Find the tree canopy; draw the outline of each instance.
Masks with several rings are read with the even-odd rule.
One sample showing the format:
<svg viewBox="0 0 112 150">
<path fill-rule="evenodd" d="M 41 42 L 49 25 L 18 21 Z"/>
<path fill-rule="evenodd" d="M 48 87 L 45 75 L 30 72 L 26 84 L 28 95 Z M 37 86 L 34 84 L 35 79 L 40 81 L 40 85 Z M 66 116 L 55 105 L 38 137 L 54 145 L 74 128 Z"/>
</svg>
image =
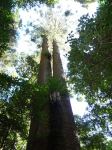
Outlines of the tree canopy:
<svg viewBox="0 0 112 150">
<path fill-rule="evenodd" d="M 111 99 L 112 96 L 110 90 L 111 92 L 111 78 L 112 73 L 111 68 L 112 70 L 111 59 L 111 49 L 112 41 L 111 36 L 112 24 L 110 20 L 112 16 L 110 12 L 111 12 L 111 7 L 112 6 L 107 3 L 106 3 L 102 5 L 101 6 L 97 12 L 92 18 L 88 15 L 82 16 L 77 30 L 79 34 L 79 38 L 77 38 L 71 39 L 70 46 L 71 46 L 71 50 L 69 56 L 69 65 L 70 73 L 69 71 L 70 79 L 74 84 L 76 86 L 74 86 L 76 91 L 86 95 L 88 99 L 88 103 L 90 98 L 96 98 L 100 100 L 105 99 Z M 89 103 L 92 103 L 91 99 Z"/>
<path fill-rule="evenodd" d="M 72 38 L 70 41 L 71 50 L 68 57 L 69 61 L 68 68 L 69 66 L 69 75 L 71 83 L 74 85 L 74 89 L 76 93 L 80 93 L 84 95 L 89 105 L 88 109 L 90 113 L 91 123 L 94 119 L 93 123 L 96 124 L 97 128 L 100 128 L 102 132 L 110 136 L 111 136 L 111 125 L 112 119 L 110 115 L 112 111 L 111 109 L 112 97 L 111 93 L 112 85 L 112 63 L 111 59 L 112 49 L 112 40 L 111 36 L 112 30 L 112 24 L 111 20 L 112 16 L 111 12 L 112 6 L 109 2 L 110 1 L 103 1 L 103 2 L 97 11 L 96 14 L 91 17 L 88 14 L 81 17 L 79 23 L 77 30 L 79 37 L 77 38 Z"/>
<path fill-rule="evenodd" d="M 73 117 L 75 118 L 74 127 L 76 123 L 82 150 L 94 150 L 92 149 L 100 150 L 111 150 L 112 146 L 112 141 L 107 138 L 112 136 L 112 119 L 111 115 L 112 111 L 112 60 L 112 10 L 112 5 L 111 1 L 107 0 L 100 0 L 100 6 L 95 14 L 91 18 L 88 14 L 81 17 L 77 29 L 78 34 L 79 38 L 70 37 L 69 40 L 71 50 L 68 55 L 69 64 L 68 65 L 68 74 L 70 82 L 73 85 L 75 93 L 85 95 L 85 98 L 89 105 L 88 108 L 88 113 L 82 117 L 77 116 Z M 24 55 L 21 59 L 15 60 L 14 65 L 16 71 L 18 75 L 17 77 L 14 77 L 2 72 L 0 75 L 0 146 L 3 150 L 14 149 L 20 150 L 25 149 L 28 136 L 29 126 L 30 121 L 32 112 L 32 107 L 31 103 L 35 98 L 39 96 L 42 98 L 46 95 L 47 90 L 53 91 L 56 87 L 56 90 L 60 90 L 61 84 L 57 84 L 57 80 L 51 79 L 47 86 L 39 86 L 37 83 L 38 78 L 37 77 L 38 72 L 39 64 L 35 61 L 34 56 L 24 58 Z M 37 4 L 44 3 L 50 6 L 54 5 L 57 0 L 14 0 L 1 0 L 0 3 L 0 57 L 3 58 L 3 54 L 7 51 L 9 51 L 12 57 L 13 51 L 11 48 L 11 44 L 17 40 L 17 36 L 15 16 L 15 9 L 23 8 L 27 7 L 32 7 Z M 34 106 L 38 108 L 38 117 L 42 118 L 44 114 L 40 114 L 40 110 L 43 103 L 40 100 L 38 106 Z M 78 1 L 84 3 L 88 2 L 92 2 L 92 0 Z M 69 15 L 69 11 L 66 11 L 65 15 Z M 62 94 L 66 89 L 61 89 Z"/>
</svg>

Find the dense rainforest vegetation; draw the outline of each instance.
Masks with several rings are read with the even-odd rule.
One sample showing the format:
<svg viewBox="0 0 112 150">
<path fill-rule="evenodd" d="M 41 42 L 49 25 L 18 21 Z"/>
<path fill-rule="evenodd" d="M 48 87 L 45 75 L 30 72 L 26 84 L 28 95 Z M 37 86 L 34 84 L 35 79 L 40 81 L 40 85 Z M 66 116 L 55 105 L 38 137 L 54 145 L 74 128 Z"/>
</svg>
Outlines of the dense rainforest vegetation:
<svg viewBox="0 0 112 150">
<path fill-rule="evenodd" d="M 39 64 L 34 57 L 40 54 L 37 53 L 31 56 L 24 57 L 24 55 L 18 58 L 12 46 L 18 39 L 17 27 L 18 29 L 20 22 L 16 13 L 19 8 L 28 9 L 41 3 L 45 3 L 48 7 L 52 7 L 59 1 L 55 0 L 7 0 L 1 0 L 0 3 L 0 149 L 5 150 L 25 150 L 27 145 L 27 150 L 34 150 L 34 148 L 30 147 L 32 140 L 30 140 L 36 136 L 34 132 L 30 131 L 30 138 L 28 138 L 29 130 L 31 131 L 30 123 L 32 119 L 32 115 L 36 116 L 35 120 L 38 122 L 40 131 L 38 132 L 39 136 L 47 134 L 46 122 L 48 122 L 48 106 L 42 107 L 45 103 L 45 97 L 48 98 L 48 93 L 51 92 L 50 99 L 54 99 L 56 94 L 59 100 L 60 98 L 58 91 L 63 95 L 68 92 L 64 81 L 61 79 L 63 71 L 62 66 L 58 67 L 61 63 L 58 54 L 58 47 L 56 41 L 53 41 L 53 46 L 54 48 L 53 55 L 55 62 L 53 62 L 54 66 L 53 75 L 49 80 L 45 79 L 45 82 L 39 74 L 39 70 L 43 65 L 46 69 L 46 74 L 50 76 L 51 74 L 50 62 L 51 56 L 47 50 L 46 37 L 42 36 L 43 42 L 43 48 L 45 56 L 44 60 L 46 64 Z M 88 14 L 81 17 L 77 29 L 79 36 L 77 39 L 69 34 L 68 42 L 69 42 L 71 49 L 67 56 L 69 61 L 68 66 L 68 75 L 69 79 L 68 84 L 72 84 L 73 89 L 75 93 L 84 95 L 88 105 L 88 113 L 82 117 L 75 115 L 74 118 L 74 127 L 77 132 L 80 143 L 81 150 L 112 150 L 112 115 L 111 117 L 112 109 L 112 38 L 112 2 L 109 0 L 99 0 L 99 7 L 96 12 L 91 18 Z M 52 118 L 51 123 L 52 121 L 51 127 L 53 131 L 56 128 L 55 134 L 69 126 L 61 125 L 61 121 L 55 121 L 60 120 L 64 117 L 65 120 L 69 119 L 71 114 L 63 113 L 57 104 L 52 104 L 51 113 Z M 56 144 L 63 146 L 65 150 L 70 150 L 65 147 L 64 142 L 60 144 L 59 140 L 62 138 L 64 130 L 60 135 L 60 137 L 55 138 L 55 135 L 51 135 L 54 139 L 50 139 L 51 143 L 51 147 L 45 149 L 60 150 Z M 18 76 L 11 75 L 5 70 L 5 66 L 9 67 L 12 62 Z M 80 0 L 79 2 L 85 5 L 89 2 L 94 2 L 88 0 L 84 1 Z M 72 137 L 71 135 L 71 139 L 63 139 L 69 144 Z M 73 132 L 69 130 L 64 134 L 69 136 L 68 132 Z M 67 104 L 68 112 L 70 112 L 68 102 Z M 65 15 L 69 15 L 69 11 L 66 11 Z M 75 145 L 77 145 L 77 138 L 75 141 Z M 33 122 L 33 130 L 35 125 Z M 58 75 L 59 79 L 56 79 Z M 71 122 L 72 118 L 69 122 Z M 27 144 L 27 140 L 29 144 Z"/>
</svg>

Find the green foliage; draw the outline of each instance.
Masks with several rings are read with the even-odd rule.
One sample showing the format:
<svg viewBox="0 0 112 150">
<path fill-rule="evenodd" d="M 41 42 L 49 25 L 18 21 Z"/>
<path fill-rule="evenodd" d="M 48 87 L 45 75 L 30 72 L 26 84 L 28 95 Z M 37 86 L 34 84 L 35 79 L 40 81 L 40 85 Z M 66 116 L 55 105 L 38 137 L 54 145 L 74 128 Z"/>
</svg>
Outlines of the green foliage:
<svg viewBox="0 0 112 150">
<path fill-rule="evenodd" d="M 5 78 L 5 82 L 7 82 L 7 87 L 5 86 L 0 93 L 0 127 L 1 125 L 0 132 L 0 139 L 1 143 L 0 147 L 6 149 L 14 149 L 15 145 L 18 146 L 18 135 L 19 135 L 21 140 L 25 141 L 28 135 L 28 130 L 29 120 L 30 114 L 29 116 L 30 111 L 29 109 L 30 103 L 29 99 L 31 99 L 30 91 L 30 93 L 27 93 L 26 90 L 28 91 L 29 90 L 31 91 L 29 84 L 27 82 L 15 79 L 13 80 L 8 80 L 12 78 L 7 78 L 9 77 Z M 5 91 L 5 96 L 4 94 Z M 6 95 L 7 92 L 7 97 Z"/>
<path fill-rule="evenodd" d="M 26 0 L 28 1 L 24 0 L 16 0 L 15 4 L 16 3 L 19 7 L 25 7 L 29 5 L 31 7 L 39 4 L 40 2 L 40 4 L 44 3 L 50 6 L 56 3 L 58 0 Z"/>
<path fill-rule="evenodd" d="M 38 5 L 40 3 L 46 3 L 48 5 L 52 5 L 58 1 L 56 0 L 26 0 L 28 1 L 24 0 L 14 0 L 16 1 L 10 0 L 1 0 L 0 3 L 0 58 L 4 52 L 9 48 L 9 43 L 13 41 L 11 41 L 12 36 L 14 41 L 16 33 L 16 31 L 14 25 L 15 27 L 14 19 L 14 15 L 13 15 L 15 7 L 17 7 L 17 9 L 20 7 L 24 7 L 24 8 L 28 6 L 31 7 L 35 5 Z"/>
<path fill-rule="evenodd" d="M 108 141 L 104 133 L 98 125 L 95 119 L 91 114 L 91 113 L 89 114 L 82 117 L 82 118 L 78 116 L 74 116 L 75 120 L 75 122 L 79 136 L 79 138 L 81 145 L 81 149 L 84 150 L 111 150 L 111 147 L 109 147 L 109 142 L 111 146 L 111 143 L 112 141 Z"/>
<path fill-rule="evenodd" d="M 24 79 L 25 80 L 29 80 L 30 83 L 34 83 L 37 82 L 37 78 L 38 74 L 39 64 L 33 59 L 36 57 L 37 57 L 38 54 L 36 54 L 36 56 L 32 55 L 33 56 L 29 56 L 27 57 L 22 55 L 22 57 L 21 55 L 19 59 L 18 59 L 14 65 L 17 73 L 19 77 Z"/>
<path fill-rule="evenodd" d="M 8 0 L 1 0 L 0 3 L 0 57 L 1 57 L 3 52 L 6 50 L 7 50 L 9 42 L 10 42 L 10 37 L 15 35 L 14 24 L 13 16 L 12 12 L 13 2 L 12 0 L 6 1 Z"/>
<path fill-rule="evenodd" d="M 91 150 L 96 149 L 107 150 L 111 150 L 112 141 L 105 143 L 105 135 L 112 136 L 111 127 L 112 118 L 111 115 L 112 111 L 111 107 L 112 101 L 111 102 L 112 94 L 111 92 L 112 88 L 112 65 L 111 61 L 112 49 L 112 22 L 109 20 L 112 20 L 112 12 L 111 14 L 112 7 L 108 1 L 103 1 L 102 5 L 95 16 L 91 18 L 87 15 L 82 17 L 78 26 L 79 38 L 71 40 L 71 51 L 69 57 L 70 62 L 69 64 L 70 74 L 70 79 L 73 84 L 74 82 L 75 91 L 86 95 L 86 97 L 90 106 L 89 109 L 90 114 L 84 118 L 76 121 L 77 127 L 79 129 L 80 139 L 83 145 L 83 149 Z M 51 78 L 47 84 L 41 86 L 37 84 L 37 78 L 39 65 L 38 65 L 31 56 L 26 59 L 23 58 L 17 62 L 16 61 L 15 67 L 18 74 L 18 78 L 11 77 L 5 74 L 0 74 L 0 127 L 0 144 L 1 142 L 0 148 L 13 150 L 14 149 L 22 149 L 21 143 L 25 143 L 27 139 L 28 134 L 29 124 L 32 113 L 35 113 L 36 119 L 41 122 L 44 122 L 48 117 L 43 110 L 46 106 L 49 99 L 49 94 L 57 91 L 64 95 L 67 91 L 66 86 L 59 80 L 55 78 Z M 40 3 L 37 2 L 45 3 L 49 5 L 54 4 L 55 0 L 36 0 L 14 0 L 16 1 L 8 0 L 1 0 L 0 3 L 0 57 L 8 48 L 10 42 L 11 36 L 15 35 L 14 25 L 13 10 L 15 6 L 20 7 L 32 6 Z M 66 12 L 65 15 L 69 15 L 70 12 Z M 98 128 L 100 128 L 101 132 L 97 132 Z M 94 132 L 92 135 L 92 131 Z"/>
<path fill-rule="evenodd" d="M 9 76 L 8 76 L 5 74 L 0 74 L 0 80 L 1 78 L 0 83 L 0 89 L 4 88 L 2 89 L 8 89 L 11 85 L 15 83 L 17 81 L 14 82 L 13 78 Z"/>
<path fill-rule="evenodd" d="M 32 58 L 31 56 L 24 60 L 27 60 L 27 64 L 24 69 L 20 67 L 21 66 L 20 63 L 22 64 L 24 59 L 21 59 L 21 63 L 20 60 L 18 64 L 16 61 L 16 69 L 19 76 L 20 77 L 16 78 L 9 76 L 5 74 L 0 74 L 0 90 L 1 88 L 0 95 L 0 127 L 1 125 L 0 132 L 0 143 L 1 143 L 0 147 L 4 149 L 22 149 L 23 145 L 20 144 L 23 143 L 24 145 L 24 150 L 25 148 L 26 142 L 28 135 L 29 126 L 31 114 L 31 101 L 33 101 L 35 95 L 36 97 L 37 95 L 37 84 L 35 79 L 37 76 L 38 69 L 38 65 Z"/>
<path fill-rule="evenodd" d="M 73 39 L 71 42 L 71 51 L 69 57 L 70 62 L 69 65 L 70 72 L 69 74 L 71 78 L 71 83 L 72 81 L 75 85 L 75 90 L 80 92 L 86 95 L 91 98 L 91 96 L 94 96 L 98 98 L 111 98 L 112 96 L 110 90 L 111 92 L 112 76 L 112 70 L 111 57 L 112 47 L 111 49 L 112 43 L 111 34 L 112 28 L 112 24 L 110 20 L 112 19 L 112 15 L 111 12 L 112 6 L 107 4 L 102 6 L 101 6 L 96 15 L 96 18 L 95 16 L 91 18 L 87 15 L 82 17 L 79 24 L 78 28 L 79 38 L 77 39 Z"/>
<path fill-rule="evenodd" d="M 106 136 L 111 136 L 112 134 L 111 128 L 112 120 L 111 116 L 112 110 L 111 106 L 112 100 L 112 65 L 111 61 L 112 57 L 112 22 L 109 20 L 112 20 L 112 16 L 111 9 L 112 11 L 112 6 L 109 1 L 105 0 L 101 5 L 96 14 L 91 17 L 88 14 L 81 17 L 77 30 L 79 34 L 78 38 L 71 39 L 70 42 L 71 50 L 69 54 L 69 73 L 70 81 L 74 86 L 74 92 L 84 94 L 89 106 L 88 110 L 89 112 L 88 116 L 84 117 L 82 121 L 82 128 L 80 132 L 80 139 L 83 144 L 83 149 L 93 150 L 94 149 L 100 149 L 102 150 L 107 149 L 111 150 L 108 145 L 108 141 L 106 140 Z"/>
<path fill-rule="evenodd" d="M 68 92 L 67 91 L 67 90 L 65 85 L 62 80 L 59 79 L 55 77 L 53 77 L 49 79 L 47 85 L 48 83 L 49 93 L 58 92 L 60 92 L 62 95 Z"/>
</svg>

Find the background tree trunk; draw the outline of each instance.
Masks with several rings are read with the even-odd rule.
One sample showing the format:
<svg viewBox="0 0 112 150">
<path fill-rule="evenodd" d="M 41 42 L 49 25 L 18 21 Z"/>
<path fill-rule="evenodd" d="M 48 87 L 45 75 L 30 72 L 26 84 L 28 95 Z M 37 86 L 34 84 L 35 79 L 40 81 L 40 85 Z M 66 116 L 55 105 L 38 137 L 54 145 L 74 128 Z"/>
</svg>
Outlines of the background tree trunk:
<svg viewBox="0 0 112 150">
<path fill-rule="evenodd" d="M 51 149 L 49 150 L 63 150 L 61 149 L 68 150 L 78 150 L 80 149 L 80 145 L 78 141 L 78 139 L 76 135 L 75 125 L 72 111 L 70 103 L 70 100 L 69 95 L 67 91 L 64 93 L 63 94 L 58 91 L 54 91 L 55 94 L 52 95 L 57 95 L 56 101 L 55 99 L 51 104 L 51 113 L 50 111 L 51 117 Z M 58 48 L 56 41 L 53 41 L 53 75 L 54 77 L 59 79 L 60 82 L 63 82 L 64 85 L 66 89 L 67 89 L 64 77 L 64 73 L 60 56 Z M 59 96 L 60 94 L 60 98 L 59 100 Z"/>
<path fill-rule="evenodd" d="M 27 147 L 27 150 L 48 150 L 48 146 L 49 132 L 49 95 L 42 92 L 42 96 L 41 94 L 37 97 L 34 95 L 32 103 L 32 110 L 31 123 L 30 127 L 29 136 Z M 51 75 L 51 64 L 50 62 L 51 58 L 50 54 L 48 50 L 47 38 L 44 35 L 43 37 L 42 50 L 41 54 L 40 65 L 38 77 L 38 84 L 44 86 L 48 79 Z"/>
</svg>

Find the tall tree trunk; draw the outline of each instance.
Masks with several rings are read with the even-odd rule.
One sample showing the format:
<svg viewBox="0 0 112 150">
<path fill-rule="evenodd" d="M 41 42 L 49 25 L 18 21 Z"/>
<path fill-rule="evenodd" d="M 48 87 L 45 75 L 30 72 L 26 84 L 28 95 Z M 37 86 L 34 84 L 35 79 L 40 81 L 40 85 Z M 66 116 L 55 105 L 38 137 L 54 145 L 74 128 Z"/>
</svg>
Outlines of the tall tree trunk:
<svg viewBox="0 0 112 150">
<path fill-rule="evenodd" d="M 52 99 L 51 108 L 51 142 L 51 149 L 54 150 L 63 150 L 61 149 L 68 150 L 78 150 L 80 149 L 80 145 L 77 138 L 76 133 L 74 121 L 73 115 L 70 103 L 69 95 L 67 91 L 64 93 L 63 94 L 58 91 L 54 91 L 54 92 L 52 95 L 53 98 L 51 98 L 55 100 L 53 101 Z M 63 78 L 64 73 L 60 56 L 58 48 L 56 41 L 53 41 L 53 75 L 54 77 L 59 79 L 60 83 L 61 81 L 67 90 L 66 83 L 64 77 Z"/>
<path fill-rule="evenodd" d="M 29 137 L 27 145 L 27 150 L 48 150 L 48 146 L 49 132 L 49 95 L 42 92 L 42 94 L 39 93 L 38 97 L 34 96 L 32 104 L 32 111 L 31 122 L 29 134 Z M 38 77 L 38 83 L 40 86 L 44 86 L 48 79 L 51 75 L 51 64 L 50 62 L 51 58 L 50 54 L 48 50 L 48 46 L 47 39 L 45 36 L 43 36 L 42 51 L 41 53 L 40 66 Z"/>
</svg>

